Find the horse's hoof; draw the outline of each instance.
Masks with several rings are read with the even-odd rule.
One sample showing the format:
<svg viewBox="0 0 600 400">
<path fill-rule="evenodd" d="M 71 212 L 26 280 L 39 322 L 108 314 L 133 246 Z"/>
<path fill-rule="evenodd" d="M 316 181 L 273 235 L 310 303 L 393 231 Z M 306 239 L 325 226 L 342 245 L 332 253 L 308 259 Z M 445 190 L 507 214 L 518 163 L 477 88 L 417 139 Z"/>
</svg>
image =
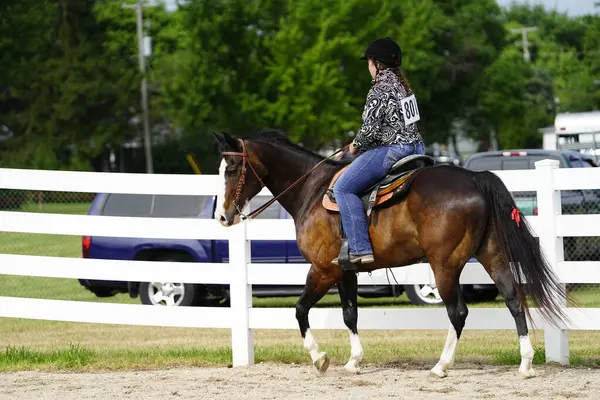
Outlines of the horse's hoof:
<svg viewBox="0 0 600 400">
<path fill-rule="evenodd" d="M 325 353 L 321 353 L 320 357 L 314 362 L 314 365 L 321 374 L 325 373 L 326 372 L 328 368 L 330 363 L 330 359 L 328 355 Z"/>
<path fill-rule="evenodd" d="M 519 372 L 519 376 L 523 379 L 528 379 L 536 376 L 533 368 L 528 368 L 530 369 L 520 369 Z"/>
<path fill-rule="evenodd" d="M 360 372 L 360 367 L 358 366 L 358 362 L 355 360 L 349 360 L 347 364 L 344 366 L 344 370 L 349 373 L 354 374 L 359 374 Z"/>
<path fill-rule="evenodd" d="M 430 375 L 437 378 L 443 378 L 447 377 L 447 372 L 441 368 L 442 367 L 436 365 L 436 366 L 431 369 L 430 371 Z"/>
</svg>

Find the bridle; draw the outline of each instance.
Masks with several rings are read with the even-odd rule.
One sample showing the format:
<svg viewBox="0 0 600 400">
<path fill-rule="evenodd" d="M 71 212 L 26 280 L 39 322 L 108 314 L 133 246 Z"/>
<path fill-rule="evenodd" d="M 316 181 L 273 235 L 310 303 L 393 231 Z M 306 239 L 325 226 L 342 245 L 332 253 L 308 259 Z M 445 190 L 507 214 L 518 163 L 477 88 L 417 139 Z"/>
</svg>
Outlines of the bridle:
<svg viewBox="0 0 600 400">
<path fill-rule="evenodd" d="M 222 155 L 238 156 L 242 157 L 242 165 L 241 174 L 237 186 L 233 201 L 235 207 L 240 215 L 240 216 L 244 216 L 239 206 L 239 198 L 243 189 L 244 184 L 246 179 L 246 164 L 249 166 L 254 175 L 261 184 L 261 190 L 265 185 L 264 183 L 252 165 L 248 160 L 247 162 L 248 154 L 246 148 L 245 143 L 242 139 L 238 139 L 240 143 L 242 148 L 242 152 L 222 152 Z"/>
<path fill-rule="evenodd" d="M 242 168 L 240 177 L 236 189 L 233 201 L 234 205 L 240 216 L 244 219 L 252 219 L 261 213 L 277 200 L 280 197 L 293 188 L 311 173 L 330 158 L 343 151 L 346 152 L 349 146 L 347 145 L 339 149 L 329 156 L 319 162 L 282 192 L 255 210 L 246 215 L 245 216 L 239 206 L 239 199 L 245 183 L 247 170 L 245 165 L 248 165 L 256 178 L 261 185 L 261 189 L 266 186 L 252 165 L 248 159 L 247 161 L 248 155 L 244 140 L 239 138 L 238 139 L 241 145 L 242 151 L 240 152 L 222 152 L 221 155 L 237 156 L 242 157 Z"/>
</svg>

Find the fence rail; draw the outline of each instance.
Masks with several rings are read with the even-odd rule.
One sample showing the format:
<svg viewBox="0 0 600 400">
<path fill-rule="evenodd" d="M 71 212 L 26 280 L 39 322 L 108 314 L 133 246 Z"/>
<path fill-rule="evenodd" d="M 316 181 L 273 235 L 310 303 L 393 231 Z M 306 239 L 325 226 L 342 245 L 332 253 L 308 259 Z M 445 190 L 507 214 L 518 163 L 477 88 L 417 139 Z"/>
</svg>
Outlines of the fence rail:
<svg viewBox="0 0 600 400">
<path fill-rule="evenodd" d="M 307 264 L 262 264 L 249 262 L 249 240 L 295 240 L 295 227 L 291 220 L 255 220 L 224 229 L 216 221 L 191 218 L 143 218 L 53 214 L 0 211 L 0 231 L 24 233 L 177 239 L 228 240 L 230 258 L 227 263 L 198 263 L 104 260 L 8 254 L 0 254 L 0 274 L 65 278 L 134 281 L 181 281 L 191 283 L 230 284 L 231 307 L 150 307 L 141 305 L 115 304 L 9 297 L 0 297 L 0 317 L 40 319 L 97 323 L 231 329 L 233 361 L 234 366 L 252 364 L 254 359 L 252 329 L 297 329 L 295 310 L 286 308 L 252 308 L 251 284 L 302 285 L 306 280 Z M 496 172 L 511 191 L 532 191 L 537 193 L 538 216 L 527 216 L 550 263 L 564 283 L 600 283 L 600 261 L 564 261 L 562 237 L 600 236 L 600 215 L 561 215 L 560 190 L 600 189 L 600 169 L 559 169 L 556 161 L 545 160 L 536 163 L 536 170 Z M 219 189 L 217 176 L 126 174 L 0 169 L 0 189 L 15 189 L 97 193 L 165 194 L 173 195 L 215 195 Z M 359 329 L 446 329 L 448 323 L 445 309 L 386 309 L 359 309 Z M 571 325 L 553 326 L 541 320 L 536 310 L 532 310 L 536 326 L 544 328 L 547 361 L 568 362 L 568 329 L 600 330 L 600 308 L 570 309 L 566 310 L 572 321 Z M 359 285 L 372 285 L 433 283 L 434 279 L 428 264 L 417 264 L 393 269 L 394 278 L 382 271 L 359 275 Z M 506 308 L 491 309 L 471 307 L 465 329 L 515 329 L 514 320 Z M 340 309 L 313 309 L 310 316 L 311 326 L 317 329 L 345 329 Z M 461 276 L 461 283 L 493 283 L 479 263 L 469 263 Z M 269 195 L 268 190 L 263 190 L 262 195 Z"/>
</svg>

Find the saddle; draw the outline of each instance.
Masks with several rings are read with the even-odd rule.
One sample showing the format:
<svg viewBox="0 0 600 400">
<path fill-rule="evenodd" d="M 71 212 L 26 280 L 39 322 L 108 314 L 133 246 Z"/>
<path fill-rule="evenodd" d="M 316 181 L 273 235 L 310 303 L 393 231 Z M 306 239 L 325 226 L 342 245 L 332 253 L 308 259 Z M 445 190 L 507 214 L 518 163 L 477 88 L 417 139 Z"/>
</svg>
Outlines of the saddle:
<svg viewBox="0 0 600 400">
<path fill-rule="evenodd" d="M 418 154 L 414 155 L 410 155 L 400 160 L 393 165 L 384 178 L 369 188 L 360 195 L 363 205 L 369 218 L 373 209 L 387 202 L 392 199 L 395 199 L 405 194 L 415 173 L 422 168 L 432 166 L 436 163 L 432 157 L 425 155 Z M 340 212 L 334 196 L 333 187 L 336 181 L 349 166 L 349 164 L 335 174 L 323 198 L 322 203 L 327 210 L 335 212 Z"/>
<path fill-rule="evenodd" d="M 368 223 L 370 225 L 371 214 L 373 209 L 393 199 L 399 199 L 407 194 L 412 180 L 421 169 L 435 165 L 435 159 L 429 156 L 417 154 L 408 156 L 395 163 L 390 169 L 385 177 L 362 193 L 360 196 L 367 215 Z M 348 240 L 345 234 L 340 217 L 340 230 L 342 242 L 338 259 L 341 267 L 343 271 L 358 271 L 358 267 L 350 263 L 349 254 Z M 334 196 L 333 187 L 336 181 L 349 166 L 346 166 L 335 174 L 323 198 L 322 203 L 327 210 L 334 212 L 340 212 Z"/>
</svg>

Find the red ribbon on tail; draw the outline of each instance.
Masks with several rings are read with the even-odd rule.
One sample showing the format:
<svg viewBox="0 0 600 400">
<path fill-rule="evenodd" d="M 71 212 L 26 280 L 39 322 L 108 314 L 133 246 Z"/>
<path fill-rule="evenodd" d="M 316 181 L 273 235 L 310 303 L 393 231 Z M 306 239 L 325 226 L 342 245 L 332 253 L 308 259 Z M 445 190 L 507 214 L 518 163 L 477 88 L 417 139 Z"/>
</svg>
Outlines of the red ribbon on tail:
<svg viewBox="0 0 600 400">
<path fill-rule="evenodd" d="M 513 206 L 512 208 L 511 219 L 514 220 L 518 228 L 519 226 L 520 228 L 520 223 L 521 219 L 519 210 Z"/>
</svg>

